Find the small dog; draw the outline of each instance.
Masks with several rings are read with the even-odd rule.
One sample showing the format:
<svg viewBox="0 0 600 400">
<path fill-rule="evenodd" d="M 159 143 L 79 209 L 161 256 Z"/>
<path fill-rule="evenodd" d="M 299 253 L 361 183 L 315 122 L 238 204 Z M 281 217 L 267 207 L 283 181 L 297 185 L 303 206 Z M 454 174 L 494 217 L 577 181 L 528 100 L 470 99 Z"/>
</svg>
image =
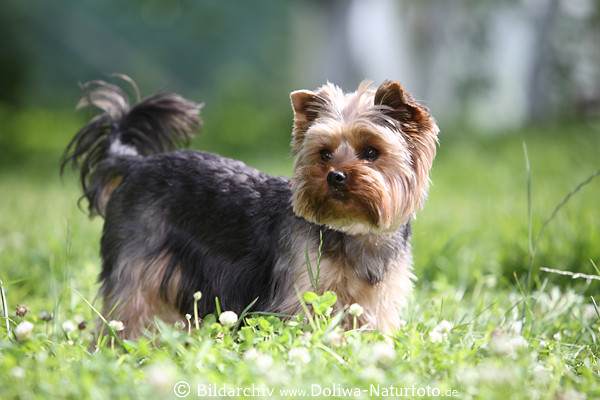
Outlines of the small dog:
<svg viewBox="0 0 600 400">
<path fill-rule="evenodd" d="M 100 294 L 104 301 L 103 313 L 124 323 L 123 337 L 136 338 L 152 325 L 155 316 L 167 322 L 181 321 L 186 313 L 192 313 L 196 290 L 204 293 L 198 305 L 201 316 L 214 312 L 217 297 L 222 309 L 239 313 L 257 298 L 252 310 L 297 315 L 302 309 L 296 292 L 314 291 L 308 271 L 307 256 L 316 277 L 317 260 L 320 256 L 319 292 L 334 291 L 338 297 L 338 309 L 356 302 L 365 309 L 358 322 L 387 332 L 399 326 L 399 312 L 412 288 L 411 220 L 424 203 L 429 185 L 429 173 L 436 151 L 438 128 L 429 111 L 418 103 L 396 82 L 384 81 L 375 91 L 364 81 L 355 92 L 346 94 L 330 82 L 315 91 L 302 90 L 291 93 L 294 121 L 292 139 L 295 168 L 291 179 L 270 176 L 235 160 L 206 152 L 177 150 L 200 126 L 199 105 L 170 92 L 153 95 L 132 106 L 122 88 L 100 80 L 83 84 L 84 95 L 78 106 L 95 106 L 104 111 L 76 134 L 63 155 L 61 171 L 70 161 L 79 172 L 90 215 L 99 214 L 105 219 L 101 244 L 102 265 Z"/>
</svg>

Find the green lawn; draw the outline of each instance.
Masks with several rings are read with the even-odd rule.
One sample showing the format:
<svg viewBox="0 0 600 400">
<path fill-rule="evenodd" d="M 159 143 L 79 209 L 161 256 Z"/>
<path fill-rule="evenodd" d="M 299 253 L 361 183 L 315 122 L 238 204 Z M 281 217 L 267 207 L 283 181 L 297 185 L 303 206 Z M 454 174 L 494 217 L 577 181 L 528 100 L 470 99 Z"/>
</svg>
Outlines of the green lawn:
<svg viewBox="0 0 600 400">
<path fill-rule="evenodd" d="M 23 331 L 25 321 L 34 324 L 28 337 L 17 342 L 8 338 L 3 318 L 0 330 L 0 399 L 59 398 L 88 399 L 177 398 L 175 391 L 183 395 L 189 384 L 189 398 L 228 395 L 265 398 L 326 398 L 377 397 L 485 399 L 587 399 L 600 398 L 599 335 L 600 319 L 592 301 L 600 302 L 600 281 L 571 278 L 539 270 L 543 267 L 600 276 L 594 265 L 600 265 L 600 177 L 585 185 L 558 211 L 538 243 L 530 277 L 531 291 L 527 286 L 530 256 L 527 175 L 523 145 L 525 141 L 530 162 L 532 242 L 547 219 L 570 191 L 600 168 L 600 125 L 594 123 L 535 128 L 504 135 L 490 136 L 444 132 L 432 174 L 433 186 L 426 206 L 414 224 L 415 271 L 419 280 L 404 317 L 407 325 L 390 337 L 358 329 L 345 332 L 336 326 L 337 316 L 317 316 L 310 323 L 300 319 L 283 322 L 274 317 L 254 315 L 238 327 L 226 328 L 210 317 L 191 335 L 166 325 L 158 336 L 122 344 L 108 339 L 95 351 L 88 346 L 96 317 L 90 306 L 98 290 L 100 219 L 89 221 L 75 203 L 79 195 L 75 173 L 67 173 L 62 184 L 57 171 L 60 152 L 80 122 L 65 114 L 37 113 L 30 117 L 20 114 L 8 120 L 9 129 L 19 129 L 19 139 L 2 137 L 0 155 L 0 278 L 4 283 L 11 332 Z M 247 159 L 249 163 L 273 173 L 289 173 L 292 161 L 285 152 L 268 161 Z M 23 318 L 15 315 L 17 303 L 31 309 Z M 41 320 L 43 311 L 54 315 L 50 322 Z M 80 330 L 76 327 L 84 320 L 87 325 Z"/>
</svg>

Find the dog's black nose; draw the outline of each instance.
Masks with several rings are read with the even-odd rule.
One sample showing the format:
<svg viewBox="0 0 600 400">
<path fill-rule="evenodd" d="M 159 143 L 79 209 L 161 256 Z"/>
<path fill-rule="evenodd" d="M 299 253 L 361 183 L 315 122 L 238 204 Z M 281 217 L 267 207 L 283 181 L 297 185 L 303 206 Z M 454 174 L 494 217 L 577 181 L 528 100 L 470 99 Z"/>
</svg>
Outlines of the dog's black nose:
<svg viewBox="0 0 600 400">
<path fill-rule="evenodd" d="M 346 174 L 340 171 L 334 171 L 336 170 L 329 172 L 327 176 L 327 182 L 329 186 L 335 189 L 339 189 L 343 184 L 347 177 Z"/>
</svg>

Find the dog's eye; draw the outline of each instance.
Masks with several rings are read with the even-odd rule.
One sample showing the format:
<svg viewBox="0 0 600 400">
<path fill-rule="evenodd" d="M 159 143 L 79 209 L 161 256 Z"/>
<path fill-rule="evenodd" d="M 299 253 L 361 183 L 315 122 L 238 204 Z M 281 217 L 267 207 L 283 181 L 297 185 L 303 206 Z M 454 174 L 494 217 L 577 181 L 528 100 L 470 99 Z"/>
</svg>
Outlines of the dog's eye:
<svg viewBox="0 0 600 400">
<path fill-rule="evenodd" d="M 328 149 L 324 149 L 320 151 L 320 156 L 322 161 L 326 162 L 332 159 L 333 157 L 331 151 L 328 150 Z"/>
<path fill-rule="evenodd" d="M 380 153 L 378 150 L 373 147 L 370 146 L 366 146 L 362 151 L 360 155 L 361 158 L 368 161 L 374 161 L 379 157 Z"/>
</svg>

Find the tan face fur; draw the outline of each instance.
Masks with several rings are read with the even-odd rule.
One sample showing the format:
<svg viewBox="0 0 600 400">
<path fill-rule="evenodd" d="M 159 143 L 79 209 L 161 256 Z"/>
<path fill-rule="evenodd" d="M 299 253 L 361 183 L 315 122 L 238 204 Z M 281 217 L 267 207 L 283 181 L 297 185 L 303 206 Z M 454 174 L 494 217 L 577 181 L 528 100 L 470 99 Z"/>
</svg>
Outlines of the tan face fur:
<svg viewBox="0 0 600 400">
<path fill-rule="evenodd" d="M 395 82 L 386 81 L 375 91 L 369 88 L 369 82 L 362 82 L 356 92 L 345 94 L 337 87 L 328 83 L 316 91 L 297 91 L 290 94 L 294 111 L 294 125 L 292 146 L 296 155 L 295 170 L 292 179 L 294 213 L 308 221 L 354 235 L 393 232 L 408 221 L 424 203 L 429 183 L 429 173 L 436 149 L 438 128 L 432 116 Z"/>
</svg>

